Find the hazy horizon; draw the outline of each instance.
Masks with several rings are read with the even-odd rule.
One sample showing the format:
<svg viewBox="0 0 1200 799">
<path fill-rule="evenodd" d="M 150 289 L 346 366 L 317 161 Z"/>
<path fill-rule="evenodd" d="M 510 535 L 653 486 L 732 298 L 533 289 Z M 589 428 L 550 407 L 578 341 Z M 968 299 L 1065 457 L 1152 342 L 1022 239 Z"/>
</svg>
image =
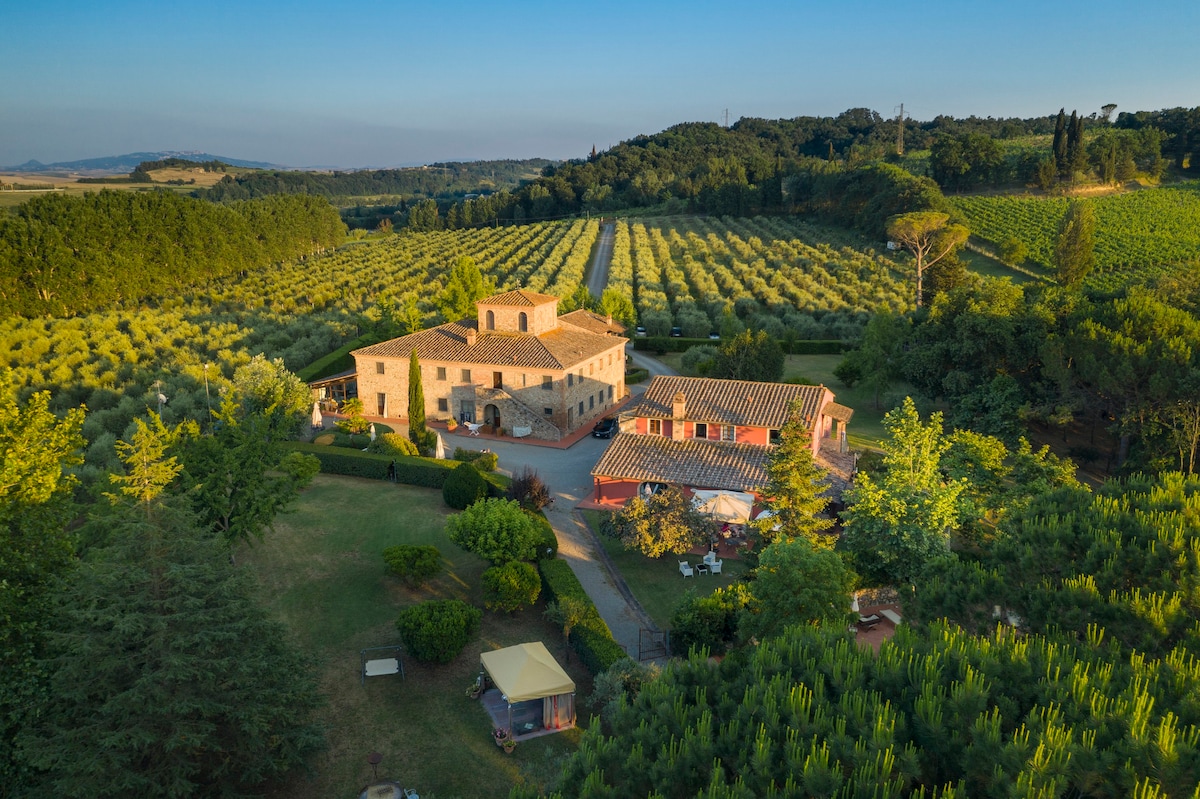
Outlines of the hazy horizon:
<svg viewBox="0 0 1200 799">
<path fill-rule="evenodd" d="M 442 5 L 360 4 L 348 10 L 305 0 L 179 8 L 128 0 L 99 4 L 51 0 L 0 11 L 7 44 L 0 51 L 1 164 L 67 161 L 145 151 L 197 151 L 297 167 L 361 168 L 486 159 L 573 158 L 684 122 L 769 118 L 834 115 L 859 106 L 893 117 L 903 102 L 906 114 L 921 121 L 939 116 L 1044 116 L 1064 107 L 1088 115 L 1109 102 L 1126 111 L 1200 105 L 1193 79 L 1200 71 L 1200 50 L 1192 42 L 1200 5 L 1152 0 L 1132 10 L 1114 0 L 1044 4 L 1020 0 L 999 8 L 965 7 L 948 11 L 931 2 L 786 3 L 618 2 L 577 7 L 547 2 Z"/>
</svg>

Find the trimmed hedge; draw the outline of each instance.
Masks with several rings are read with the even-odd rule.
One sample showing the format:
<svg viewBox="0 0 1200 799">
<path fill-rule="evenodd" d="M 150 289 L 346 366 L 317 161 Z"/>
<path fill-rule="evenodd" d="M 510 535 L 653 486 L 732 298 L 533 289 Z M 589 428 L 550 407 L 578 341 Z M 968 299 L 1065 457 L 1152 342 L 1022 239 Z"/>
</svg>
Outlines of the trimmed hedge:
<svg viewBox="0 0 1200 799">
<path fill-rule="evenodd" d="M 571 629 L 570 643 L 584 665 L 595 676 L 605 671 L 615 663 L 629 656 L 613 638 L 610 630 L 601 617 L 567 562 L 558 558 L 540 561 L 539 566 L 547 601 L 556 601 L 561 597 L 570 597 L 590 608 L 590 613 Z"/>
<path fill-rule="evenodd" d="M 354 358 L 349 354 L 352 350 L 371 345 L 382 340 L 375 334 L 365 334 L 354 339 L 342 347 L 320 358 L 306 366 L 296 372 L 296 377 L 305 382 L 309 382 L 354 369 L 355 365 Z"/>
<path fill-rule="evenodd" d="M 835 339 L 823 340 L 798 340 L 790 341 L 783 339 L 778 341 L 786 354 L 799 355 L 838 354 L 855 348 L 856 344 Z M 638 351 L 659 352 L 684 352 L 695 346 L 708 345 L 717 346 L 721 343 L 708 339 L 669 337 L 634 338 L 634 349 Z"/>
<path fill-rule="evenodd" d="M 291 449 L 316 456 L 321 463 L 321 473 L 334 474 L 380 480 L 388 480 L 388 464 L 394 460 L 396 465 L 396 482 L 423 487 L 441 489 L 450 473 L 460 464 L 456 461 L 419 457 L 393 457 L 337 447 L 295 442 L 289 442 L 286 446 Z M 505 497 L 510 480 L 506 476 L 487 472 L 483 477 L 488 486 L 488 496 Z"/>
<path fill-rule="evenodd" d="M 452 456 L 454 460 L 472 463 L 480 472 L 490 472 L 495 470 L 498 462 L 498 454 L 493 452 L 467 449 L 460 447 L 456 447 Z"/>
<path fill-rule="evenodd" d="M 626 372 L 625 381 L 627 385 L 641 383 L 649 378 L 649 370 L 642 368 L 635 368 Z"/>
<path fill-rule="evenodd" d="M 553 559 L 557 557 L 558 549 L 558 543 L 556 535 L 551 525 L 542 512 L 525 510 L 531 518 L 539 536 L 537 543 L 536 555 L 535 560 Z"/>
</svg>

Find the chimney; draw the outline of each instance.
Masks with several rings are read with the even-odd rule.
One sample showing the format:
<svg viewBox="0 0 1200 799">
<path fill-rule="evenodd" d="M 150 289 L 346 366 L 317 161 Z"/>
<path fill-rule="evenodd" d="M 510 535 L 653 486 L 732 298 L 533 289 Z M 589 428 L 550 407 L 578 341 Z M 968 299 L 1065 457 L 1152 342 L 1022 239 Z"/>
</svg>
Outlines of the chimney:
<svg viewBox="0 0 1200 799">
<path fill-rule="evenodd" d="M 610 327 L 613 323 L 613 318 L 611 314 L 609 314 L 606 318 L 606 324 Z"/>
<path fill-rule="evenodd" d="M 473 328 L 467 328 L 465 335 L 465 341 L 468 347 L 474 347 L 476 343 L 477 331 Z"/>
<path fill-rule="evenodd" d="M 684 436 L 684 424 L 686 405 L 685 395 L 681 392 L 677 392 L 672 399 L 672 439 L 677 440 L 683 440 Z"/>
</svg>

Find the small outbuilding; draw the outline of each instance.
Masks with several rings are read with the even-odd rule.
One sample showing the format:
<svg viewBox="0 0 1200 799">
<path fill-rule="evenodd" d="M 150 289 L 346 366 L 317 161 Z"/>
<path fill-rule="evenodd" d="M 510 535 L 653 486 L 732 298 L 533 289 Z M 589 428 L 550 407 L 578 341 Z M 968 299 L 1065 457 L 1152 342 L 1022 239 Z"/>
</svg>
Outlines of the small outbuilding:
<svg viewBox="0 0 1200 799">
<path fill-rule="evenodd" d="M 516 739 L 570 729 L 576 725 L 575 684 L 541 642 L 532 642 L 483 653 L 480 657 L 482 667 L 499 694 L 498 699 L 506 711 L 507 725 L 503 725 Z"/>
</svg>

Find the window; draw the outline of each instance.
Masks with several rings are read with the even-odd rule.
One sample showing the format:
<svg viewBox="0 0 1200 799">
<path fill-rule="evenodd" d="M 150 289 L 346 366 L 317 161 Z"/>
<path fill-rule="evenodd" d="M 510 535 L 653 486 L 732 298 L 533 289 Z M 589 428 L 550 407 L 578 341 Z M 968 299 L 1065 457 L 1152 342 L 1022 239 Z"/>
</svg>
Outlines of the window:
<svg viewBox="0 0 1200 799">
<path fill-rule="evenodd" d="M 589 364 L 588 370 L 590 375 L 594 374 L 595 368 L 595 364 L 593 363 L 594 364 Z"/>
<path fill-rule="evenodd" d="M 603 388 L 597 395 L 598 401 L 603 404 L 604 400 L 604 393 Z"/>
<path fill-rule="evenodd" d="M 607 390 L 608 395 L 608 399 L 611 401 L 613 398 L 613 387 L 609 386 Z"/>
<path fill-rule="evenodd" d="M 581 400 L 578 404 L 578 412 L 581 416 L 584 412 L 584 404 Z"/>
<path fill-rule="evenodd" d="M 376 374 L 385 374 L 385 362 L 376 362 L 375 367 L 376 365 Z"/>
<path fill-rule="evenodd" d="M 736 441 L 736 428 L 732 425 L 721 425 L 721 441 Z"/>
<path fill-rule="evenodd" d="M 613 361 L 613 355 L 610 353 L 608 356 L 608 366 L 612 367 L 611 366 Z"/>
<path fill-rule="evenodd" d="M 544 375 L 542 378 L 542 388 L 545 390 L 553 390 L 553 377 L 549 375 Z"/>
<path fill-rule="evenodd" d="M 386 393 L 379 392 L 381 393 L 377 393 L 377 416 L 387 417 L 387 397 Z"/>
<path fill-rule="evenodd" d="M 519 332 L 528 332 L 528 315 L 524 312 L 520 312 L 518 319 L 518 324 Z"/>
<path fill-rule="evenodd" d="M 436 379 L 440 381 L 446 381 L 447 377 L 446 367 L 437 367 L 436 375 Z"/>
<path fill-rule="evenodd" d="M 488 310 L 485 317 L 487 330 L 495 330 L 495 316 L 493 310 Z"/>
<path fill-rule="evenodd" d="M 771 429 L 773 430 L 769 430 L 769 443 L 773 445 L 777 445 L 781 443 L 781 430 Z"/>
<path fill-rule="evenodd" d="M 569 387 L 574 385 L 574 377 L 573 373 L 568 373 L 567 378 L 567 384 Z"/>
<path fill-rule="evenodd" d="M 448 412 L 448 399 L 444 398 L 439 398 L 437 402 L 438 412 Z"/>
<path fill-rule="evenodd" d="M 648 419 L 649 425 L 648 431 L 650 435 L 662 435 L 662 427 L 661 420 L 657 419 Z"/>
<path fill-rule="evenodd" d="M 589 410 L 595 409 L 594 408 L 595 402 L 595 398 L 590 396 L 589 397 L 588 404 Z"/>
<path fill-rule="evenodd" d="M 707 439 L 707 423 L 696 423 L 694 426 L 694 437 L 698 439 Z"/>
<path fill-rule="evenodd" d="M 472 379 L 470 369 L 461 369 L 461 376 L 462 382 L 466 383 L 470 383 Z"/>
<path fill-rule="evenodd" d="M 544 415 L 548 416 L 552 416 L 553 414 L 553 409 L 550 407 L 544 407 Z"/>
</svg>

